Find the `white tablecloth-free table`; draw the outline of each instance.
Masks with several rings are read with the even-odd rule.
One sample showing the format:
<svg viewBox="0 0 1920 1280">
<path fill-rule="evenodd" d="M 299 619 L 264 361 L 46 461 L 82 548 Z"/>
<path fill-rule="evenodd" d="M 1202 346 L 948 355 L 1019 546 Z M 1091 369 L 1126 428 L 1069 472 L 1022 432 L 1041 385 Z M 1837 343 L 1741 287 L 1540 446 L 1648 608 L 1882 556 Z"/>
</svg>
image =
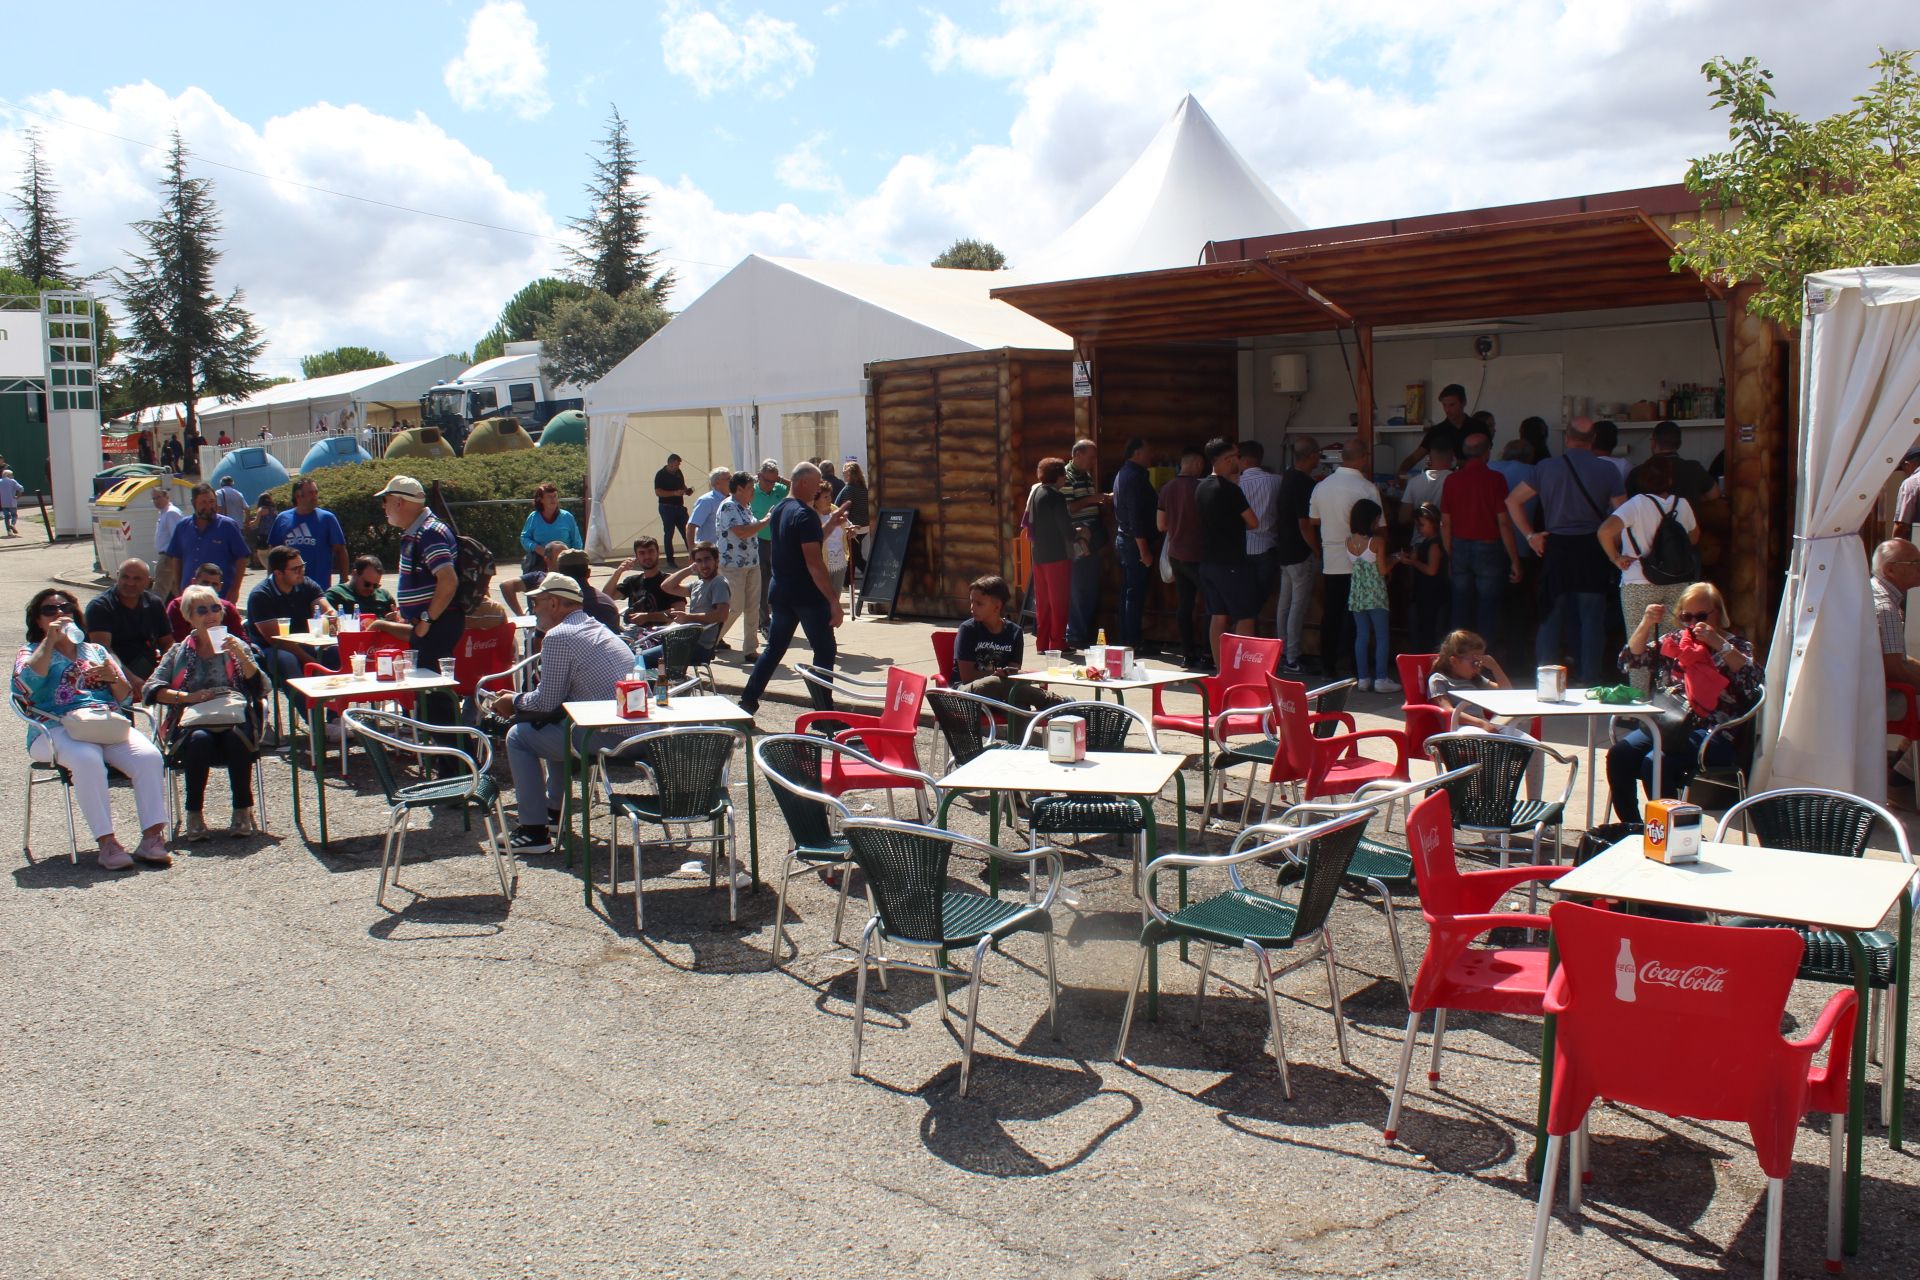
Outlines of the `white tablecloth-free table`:
<svg viewBox="0 0 1920 1280">
<path fill-rule="evenodd" d="M 1493 716 L 1530 720 L 1536 717 L 1580 717 L 1585 720 L 1587 757 L 1586 826 L 1599 825 L 1594 809 L 1597 779 L 1597 743 L 1594 729 L 1599 719 L 1615 716 L 1637 719 L 1648 726 L 1652 738 L 1653 794 L 1658 795 L 1663 764 L 1658 708 L 1646 701 L 1612 705 L 1588 698 L 1585 688 L 1569 688 L 1563 701 L 1544 701 L 1532 689 L 1474 689 L 1452 695 L 1476 705 Z M 1451 723 L 1457 729 L 1464 706 L 1456 704 Z"/>
</svg>

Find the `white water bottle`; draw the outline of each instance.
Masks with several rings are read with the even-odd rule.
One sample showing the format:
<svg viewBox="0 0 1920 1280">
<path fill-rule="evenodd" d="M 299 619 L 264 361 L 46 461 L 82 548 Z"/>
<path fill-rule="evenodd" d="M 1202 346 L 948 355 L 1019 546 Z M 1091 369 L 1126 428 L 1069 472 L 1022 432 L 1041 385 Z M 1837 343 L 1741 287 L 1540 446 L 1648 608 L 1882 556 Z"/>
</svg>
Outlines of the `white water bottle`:
<svg viewBox="0 0 1920 1280">
<path fill-rule="evenodd" d="M 1616 999 L 1625 1003 L 1637 1002 L 1637 977 L 1636 966 L 1630 947 L 1630 941 L 1623 936 L 1615 963 L 1616 989 Z"/>
</svg>

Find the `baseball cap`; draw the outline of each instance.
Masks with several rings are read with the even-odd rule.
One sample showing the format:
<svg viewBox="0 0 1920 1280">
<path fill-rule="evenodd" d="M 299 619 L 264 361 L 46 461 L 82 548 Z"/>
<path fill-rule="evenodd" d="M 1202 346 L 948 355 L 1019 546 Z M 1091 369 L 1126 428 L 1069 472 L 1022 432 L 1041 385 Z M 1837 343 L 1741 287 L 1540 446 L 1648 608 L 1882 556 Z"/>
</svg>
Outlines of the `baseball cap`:
<svg viewBox="0 0 1920 1280">
<path fill-rule="evenodd" d="M 562 553 L 557 562 L 557 568 L 564 570 L 585 570 L 591 568 L 591 561 L 586 551 L 579 549 L 571 549 Z"/>
<path fill-rule="evenodd" d="M 579 604 L 582 600 L 582 593 L 577 583 L 571 578 L 563 574 L 552 574 L 543 579 L 540 585 L 527 594 L 529 599 L 544 596 L 556 596 Z"/>
<path fill-rule="evenodd" d="M 426 502 L 426 492 L 423 485 L 415 478 L 404 475 L 394 475 L 383 489 L 374 495 L 377 499 L 392 495 L 407 497 L 420 502 Z"/>
</svg>

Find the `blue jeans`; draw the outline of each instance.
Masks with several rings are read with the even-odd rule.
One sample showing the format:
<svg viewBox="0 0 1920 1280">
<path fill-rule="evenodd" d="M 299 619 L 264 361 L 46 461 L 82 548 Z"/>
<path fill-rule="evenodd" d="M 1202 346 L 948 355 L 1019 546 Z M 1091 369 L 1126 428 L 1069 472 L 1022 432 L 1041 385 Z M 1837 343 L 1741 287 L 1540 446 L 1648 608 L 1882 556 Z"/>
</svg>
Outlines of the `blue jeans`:
<svg viewBox="0 0 1920 1280">
<path fill-rule="evenodd" d="M 1480 635 L 1490 650 L 1496 646 L 1510 562 L 1500 541 L 1455 539 L 1451 543 L 1451 602 L 1453 627 L 1473 631 Z"/>
<path fill-rule="evenodd" d="M 515 790 L 517 824 L 526 827 L 547 827 L 550 814 L 560 812 L 567 784 L 565 765 L 565 724 L 558 722 L 542 726 L 520 721 L 510 726 L 505 737 L 506 751 Z M 575 731 L 576 750 L 582 757 L 604 745 L 612 745 L 620 739 L 617 734 L 593 734 Z M 644 724 L 635 727 L 638 732 L 645 728 Z"/>
<path fill-rule="evenodd" d="M 1638 786 L 1652 787 L 1652 737 L 1649 729 L 1642 725 L 1635 728 L 1607 751 L 1606 768 L 1616 819 L 1621 822 L 1640 822 Z M 1701 727 L 1687 734 L 1684 750 L 1667 749 L 1662 755 L 1662 781 L 1658 796 L 1675 796 L 1681 785 L 1691 778 L 1698 763 L 1700 747 L 1710 730 Z M 1707 764 L 1716 767 L 1734 763 L 1734 747 L 1725 735 L 1716 739 L 1707 753 Z"/>
<path fill-rule="evenodd" d="M 1096 541 L 1090 554 L 1071 561 L 1070 574 L 1070 595 L 1066 642 L 1070 647 L 1082 648 L 1095 642 L 1098 629 L 1098 612 L 1103 558 L 1099 555 L 1100 544 Z"/>
<path fill-rule="evenodd" d="M 1157 567 L 1150 567 L 1141 563 L 1137 539 L 1123 535 L 1115 535 L 1114 550 L 1122 571 L 1123 591 L 1118 627 L 1117 644 L 1136 648 L 1140 642 L 1147 599 Z"/>
<path fill-rule="evenodd" d="M 1383 608 L 1352 611 L 1351 615 L 1355 629 L 1354 647 L 1357 677 L 1363 683 L 1379 678 L 1389 678 L 1389 611 Z"/>
<path fill-rule="evenodd" d="M 837 654 L 831 607 L 824 602 L 795 605 L 773 602 L 769 633 L 739 701 L 750 710 L 755 709 L 776 668 L 783 659 L 797 629 L 803 630 L 811 647 L 814 665 L 830 671 L 835 665 Z M 807 687 L 815 709 L 828 710 L 833 708 L 832 695 L 825 689 L 809 683 Z"/>
<path fill-rule="evenodd" d="M 1555 601 L 1539 627 L 1536 638 L 1536 660 L 1539 665 L 1557 665 L 1563 650 L 1564 631 L 1569 624 L 1577 628 L 1577 634 L 1569 648 L 1578 655 L 1576 676 L 1579 684 L 1591 687 L 1604 681 L 1607 675 L 1603 659 L 1609 597 L 1600 593 L 1562 593 Z"/>
</svg>

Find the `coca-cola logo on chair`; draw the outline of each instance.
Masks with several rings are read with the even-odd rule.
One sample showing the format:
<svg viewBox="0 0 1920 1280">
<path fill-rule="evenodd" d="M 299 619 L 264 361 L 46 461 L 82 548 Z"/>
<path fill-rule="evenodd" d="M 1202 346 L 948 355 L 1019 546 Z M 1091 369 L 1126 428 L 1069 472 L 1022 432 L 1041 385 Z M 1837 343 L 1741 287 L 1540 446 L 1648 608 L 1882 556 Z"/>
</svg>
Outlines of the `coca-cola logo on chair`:
<svg viewBox="0 0 1920 1280">
<path fill-rule="evenodd" d="M 1639 981 L 1653 985 L 1665 986 L 1684 991 L 1695 991 L 1711 994 L 1718 994 L 1724 991 L 1727 968 L 1702 965 L 1680 966 L 1667 966 L 1656 960 L 1649 960 L 1641 966 L 1638 972 Z"/>
</svg>

